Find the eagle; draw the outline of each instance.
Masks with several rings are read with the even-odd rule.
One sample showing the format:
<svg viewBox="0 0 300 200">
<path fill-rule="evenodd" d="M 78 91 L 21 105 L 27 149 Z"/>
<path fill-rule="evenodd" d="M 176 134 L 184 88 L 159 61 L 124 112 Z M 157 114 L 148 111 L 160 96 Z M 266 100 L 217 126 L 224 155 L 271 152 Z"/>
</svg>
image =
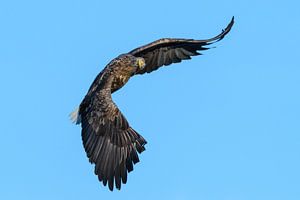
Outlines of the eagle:
<svg viewBox="0 0 300 200">
<path fill-rule="evenodd" d="M 83 145 L 90 162 L 95 165 L 94 172 L 98 177 L 99 181 L 105 186 L 107 185 L 112 192 L 115 184 L 116 189 L 121 189 L 121 183 L 126 184 L 127 180 L 127 174 L 133 170 L 133 165 L 139 162 L 139 158 L 138 154 L 145 150 L 146 141 L 137 131 L 133 129 L 112 99 L 112 94 L 124 86 L 132 76 L 139 75 L 152 72 L 163 66 L 167 66 L 173 63 L 177 63 L 189 59 L 193 56 L 201 55 L 200 51 L 209 49 L 208 45 L 210 45 L 223 39 L 231 29 L 234 23 L 234 16 L 224 30 L 218 35 L 213 38 L 202 40 L 171 38 L 164 38 L 132 50 L 128 53 L 122 54 L 111 61 L 106 66 L 96 77 L 78 108 L 69 115 L 75 124 L 81 124 L 82 129 L 81 134 Z"/>
</svg>

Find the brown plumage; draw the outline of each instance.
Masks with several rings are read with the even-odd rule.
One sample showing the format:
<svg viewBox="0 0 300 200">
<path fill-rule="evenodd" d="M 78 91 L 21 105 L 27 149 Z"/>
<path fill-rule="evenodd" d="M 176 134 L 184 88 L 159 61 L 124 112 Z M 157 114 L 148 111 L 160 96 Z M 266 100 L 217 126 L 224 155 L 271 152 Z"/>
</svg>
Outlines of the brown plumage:
<svg viewBox="0 0 300 200">
<path fill-rule="evenodd" d="M 207 50 L 207 46 L 220 40 L 229 32 L 232 27 L 234 22 L 234 17 L 228 25 L 218 36 L 205 40 L 181 39 L 175 39 L 167 38 L 158 40 L 144 46 L 135 49 L 126 54 L 123 54 L 111 61 L 97 76 L 79 107 L 79 109 L 71 114 L 72 119 L 78 124 L 81 123 L 82 129 L 82 139 L 84 147 L 90 162 L 95 164 L 95 173 L 98 177 L 99 181 L 102 181 L 104 185 L 108 185 L 109 189 L 113 190 L 114 185 L 120 190 L 122 182 L 124 185 L 127 181 L 127 173 L 133 170 L 133 164 L 139 162 L 138 153 L 145 151 L 146 140 L 131 127 L 126 119 L 112 100 L 111 94 L 124 86 L 131 77 L 137 74 L 149 73 L 161 67 L 180 62 L 183 60 L 189 59 L 193 56 L 202 55 L 198 51 Z"/>
</svg>

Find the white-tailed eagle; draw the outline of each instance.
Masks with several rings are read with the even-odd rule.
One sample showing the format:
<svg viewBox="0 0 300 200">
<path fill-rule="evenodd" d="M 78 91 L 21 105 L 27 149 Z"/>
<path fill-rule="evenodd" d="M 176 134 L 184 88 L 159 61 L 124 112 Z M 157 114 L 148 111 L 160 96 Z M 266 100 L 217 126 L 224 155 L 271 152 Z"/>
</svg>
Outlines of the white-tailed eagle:
<svg viewBox="0 0 300 200">
<path fill-rule="evenodd" d="M 234 17 L 228 25 L 220 34 L 210 39 L 203 40 L 166 38 L 157 40 L 151 43 L 133 50 L 114 59 L 100 72 L 90 87 L 86 95 L 77 110 L 72 113 L 71 117 L 77 124 L 81 124 L 83 145 L 90 162 L 95 164 L 95 173 L 98 177 L 99 181 L 102 181 L 104 185 L 108 185 L 109 189 L 113 191 L 114 183 L 117 189 L 121 189 L 121 181 L 124 185 L 127 181 L 127 173 L 133 170 L 133 164 L 139 162 L 138 153 L 145 151 L 146 140 L 132 128 L 124 116 L 113 101 L 111 94 L 124 86 L 131 77 L 138 74 L 149 73 L 156 70 L 161 67 L 180 62 L 189 59 L 193 56 L 201 55 L 201 50 L 207 50 L 209 45 L 221 40 L 231 29 L 234 23 Z"/>
</svg>

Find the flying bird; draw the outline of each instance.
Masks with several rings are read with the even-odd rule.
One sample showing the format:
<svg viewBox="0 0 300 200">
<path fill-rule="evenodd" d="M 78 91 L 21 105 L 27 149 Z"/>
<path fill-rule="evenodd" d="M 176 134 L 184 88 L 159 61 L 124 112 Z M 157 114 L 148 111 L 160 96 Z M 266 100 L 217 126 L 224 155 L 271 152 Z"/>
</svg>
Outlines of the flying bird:
<svg viewBox="0 0 300 200">
<path fill-rule="evenodd" d="M 81 134 L 83 145 L 90 162 L 95 164 L 94 172 L 98 177 L 99 181 L 103 182 L 104 186 L 108 185 L 109 189 L 112 191 L 115 185 L 117 189 L 121 190 L 121 183 L 125 184 L 127 181 L 127 174 L 133 170 L 133 164 L 139 162 L 138 153 L 145 151 L 146 140 L 136 131 L 132 128 L 124 116 L 113 101 L 111 94 L 123 87 L 133 75 L 139 75 L 152 72 L 163 66 L 167 66 L 173 63 L 178 63 L 184 60 L 191 59 L 191 56 L 201 55 L 200 51 L 210 49 L 207 46 L 219 41 L 230 31 L 234 23 L 234 16 L 231 21 L 225 29 L 218 35 L 212 38 L 203 40 L 168 38 L 160 39 L 148 44 L 135 49 L 114 59 L 98 74 L 81 103 L 78 109 L 71 113 L 71 119 L 77 124 L 81 124 L 82 130 Z"/>
</svg>

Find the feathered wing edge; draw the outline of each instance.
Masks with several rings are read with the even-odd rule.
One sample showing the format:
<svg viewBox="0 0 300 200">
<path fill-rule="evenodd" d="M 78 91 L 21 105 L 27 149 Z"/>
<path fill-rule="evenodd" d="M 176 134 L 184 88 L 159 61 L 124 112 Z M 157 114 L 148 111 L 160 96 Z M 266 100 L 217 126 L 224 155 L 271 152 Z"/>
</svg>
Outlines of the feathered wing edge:
<svg viewBox="0 0 300 200">
<path fill-rule="evenodd" d="M 146 140 L 133 129 L 129 125 L 126 119 L 112 101 L 101 102 L 98 100 L 90 104 L 85 112 L 80 112 L 82 117 L 81 121 L 82 131 L 82 139 L 84 147 L 90 162 L 95 164 L 95 173 L 98 177 L 99 181 L 102 181 L 104 186 L 108 185 L 109 189 L 112 191 L 114 187 L 114 182 L 117 189 L 121 189 L 121 181 L 124 185 L 127 181 L 127 173 L 133 171 L 133 165 L 140 161 L 139 160 L 138 153 L 144 152 L 145 148 Z"/>
<path fill-rule="evenodd" d="M 221 33 L 218 35 L 212 38 L 205 40 L 203 40 L 202 41 L 205 41 L 207 44 L 208 45 L 219 41 L 223 39 L 227 34 L 228 33 L 229 33 L 234 23 L 234 16 L 233 16 L 230 22 L 225 29 L 223 29 Z M 197 41 L 201 41 L 201 40 L 199 40 Z"/>
<path fill-rule="evenodd" d="M 169 65 L 173 63 L 178 63 L 182 61 L 182 60 L 191 59 L 191 55 L 192 56 L 202 55 L 198 51 L 206 50 L 210 48 L 205 47 L 221 40 L 228 34 L 232 27 L 234 23 L 234 16 L 231 21 L 226 28 L 222 30 L 220 34 L 212 38 L 204 40 L 185 39 L 171 38 L 165 38 L 157 40 L 151 43 L 135 49 L 130 52 L 129 53 L 137 57 L 143 57 L 146 62 L 145 68 L 138 70 L 135 74 L 140 74 L 149 73 L 156 70 L 160 67 Z"/>
</svg>

